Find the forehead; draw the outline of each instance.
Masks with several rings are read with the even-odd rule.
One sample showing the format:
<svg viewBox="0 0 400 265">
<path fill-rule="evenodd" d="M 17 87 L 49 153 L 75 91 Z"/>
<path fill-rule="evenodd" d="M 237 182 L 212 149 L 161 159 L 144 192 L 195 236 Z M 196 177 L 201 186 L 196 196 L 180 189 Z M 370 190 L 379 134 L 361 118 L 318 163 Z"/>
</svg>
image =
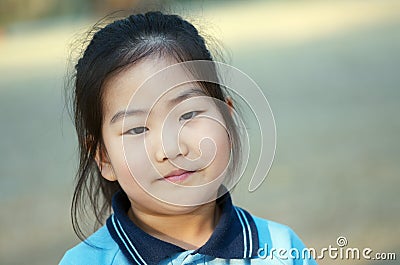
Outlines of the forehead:
<svg viewBox="0 0 400 265">
<path fill-rule="evenodd" d="M 188 70 L 177 64 L 174 60 L 166 58 L 149 58 L 143 60 L 136 64 L 122 71 L 111 78 L 105 83 L 103 100 L 105 116 L 118 109 L 123 109 L 133 105 L 137 108 L 149 109 L 155 103 L 159 100 L 173 96 L 172 94 L 177 93 L 182 89 L 186 87 L 191 87 L 195 86 L 192 75 L 190 75 Z"/>
</svg>

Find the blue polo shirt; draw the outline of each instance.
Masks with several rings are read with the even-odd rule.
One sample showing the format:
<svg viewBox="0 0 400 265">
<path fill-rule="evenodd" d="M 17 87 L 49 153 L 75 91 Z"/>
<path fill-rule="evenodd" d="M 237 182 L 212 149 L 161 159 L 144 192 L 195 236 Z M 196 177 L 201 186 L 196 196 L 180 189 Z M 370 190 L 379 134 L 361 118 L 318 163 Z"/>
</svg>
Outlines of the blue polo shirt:
<svg viewBox="0 0 400 265">
<path fill-rule="evenodd" d="M 166 264 L 172 265 L 181 264 L 300 264 L 316 264 L 313 259 L 301 255 L 304 249 L 304 245 L 291 229 L 286 226 L 252 216 L 247 211 L 233 205 L 229 192 L 216 201 L 221 211 L 220 219 L 212 235 L 204 245 L 195 250 L 186 250 L 173 244 L 163 241 L 148 234 L 142 230 L 131 221 L 127 214 L 130 206 L 130 202 L 125 193 L 120 191 L 114 195 L 112 203 L 113 213 L 107 220 L 105 225 L 87 239 L 70 250 L 66 253 L 60 263 L 61 265 L 72 264 L 98 265 L 121 264 Z M 279 252 L 280 248 L 286 250 Z"/>
</svg>

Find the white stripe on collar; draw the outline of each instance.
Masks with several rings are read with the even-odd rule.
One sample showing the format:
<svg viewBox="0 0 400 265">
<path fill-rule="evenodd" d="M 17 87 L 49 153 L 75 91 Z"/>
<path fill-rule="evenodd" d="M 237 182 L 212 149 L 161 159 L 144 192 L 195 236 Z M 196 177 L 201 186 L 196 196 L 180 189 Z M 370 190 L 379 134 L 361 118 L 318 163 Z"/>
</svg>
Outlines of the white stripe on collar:
<svg viewBox="0 0 400 265">
<path fill-rule="evenodd" d="M 243 212 L 239 207 L 234 206 L 236 212 L 243 229 L 244 245 L 244 253 L 243 258 L 250 258 L 252 253 L 252 238 L 251 229 L 248 221 L 246 216 Z M 247 246 L 249 246 L 249 248 L 247 251 Z"/>
<path fill-rule="evenodd" d="M 234 208 L 238 209 L 244 220 L 246 225 L 249 237 L 249 252 L 247 257 L 251 257 L 253 248 L 252 243 L 253 242 L 252 237 L 251 228 L 247 218 L 242 209 L 241 209 L 237 207 Z"/>
<path fill-rule="evenodd" d="M 147 265 L 147 264 L 140 255 L 132 243 L 122 227 L 118 219 L 116 219 L 115 218 L 114 213 L 112 216 L 112 222 L 117 233 L 121 240 L 124 244 L 127 250 L 128 250 L 132 257 L 137 263 L 138 264 L 142 264 Z M 138 258 L 142 261 L 142 263 L 138 261 L 134 254 L 133 254 L 131 250 L 132 248 Z M 123 235 L 123 236 L 120 234 L 119 229 L 122 231 Z M 129 244 L 129 246 L 128 246 L 126 242 L 130 243 Z M 117 223 L 116 225 L 115 221 L 115 219 Z M 130 245 L 131 249 L 129 247 Z M 118 223 L 118 228 L 117 226 Z"/>
</svg>

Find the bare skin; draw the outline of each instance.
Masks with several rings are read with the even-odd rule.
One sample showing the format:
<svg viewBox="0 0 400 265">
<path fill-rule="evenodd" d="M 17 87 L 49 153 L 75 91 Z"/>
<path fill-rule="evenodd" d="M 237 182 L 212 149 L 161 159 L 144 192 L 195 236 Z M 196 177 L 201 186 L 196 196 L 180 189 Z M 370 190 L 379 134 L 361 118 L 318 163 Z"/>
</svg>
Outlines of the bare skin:
<svg viewBox="0 0 400 265">
<path fill-rule="evenodd" d="M 196 249 L 205 244 L 213 232 L 218 222 L 220 216 L 220 212 L 214 201 L 207 204 L 199 206 L 190 213 L 178 215 L 158 215 L 147 211 L 139 207 L 131 208 L 128 213 L 129 218 L 139 227 L 144 231 L 152 236 L 180 247 L 189 250 Z"/>
</svg>

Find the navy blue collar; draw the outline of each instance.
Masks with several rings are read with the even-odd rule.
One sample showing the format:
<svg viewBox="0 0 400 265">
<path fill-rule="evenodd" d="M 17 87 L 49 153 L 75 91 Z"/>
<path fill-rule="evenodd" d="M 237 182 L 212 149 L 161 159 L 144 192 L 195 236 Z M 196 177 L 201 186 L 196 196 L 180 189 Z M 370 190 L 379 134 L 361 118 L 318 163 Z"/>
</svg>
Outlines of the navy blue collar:
<svg viewBox="0 0 400 265">
<path fill-rule="evenodd" d="M 257 256 L 258 242 L 258 235 L 256 226 L 250 214 L 246 211 L 238 207 L 233 206 L 229 192 L 228 192 L 217 200 L 217 204 L 221 210 L 221 214 L 219 222 L 210 238 L 203 246 L 198 249 L 193 251 L 193 254 L 197 253 L 217 258 L 230 259 L 241 259 L 255 257 Z M 114 213 L 106 220 L 107 227 L 113 239 L 119 246 L 124 255 L 134 264 L 157 264 L 161 261 L 178 253 L 186 251 L 185 249 L 156 238 L 148 234 L 135 225 L 129 218 L 127 213 L 131 205 L 129 200 L 123 191 L 119 191 L 113 196 L 112 205 Z"/>
</svg>

